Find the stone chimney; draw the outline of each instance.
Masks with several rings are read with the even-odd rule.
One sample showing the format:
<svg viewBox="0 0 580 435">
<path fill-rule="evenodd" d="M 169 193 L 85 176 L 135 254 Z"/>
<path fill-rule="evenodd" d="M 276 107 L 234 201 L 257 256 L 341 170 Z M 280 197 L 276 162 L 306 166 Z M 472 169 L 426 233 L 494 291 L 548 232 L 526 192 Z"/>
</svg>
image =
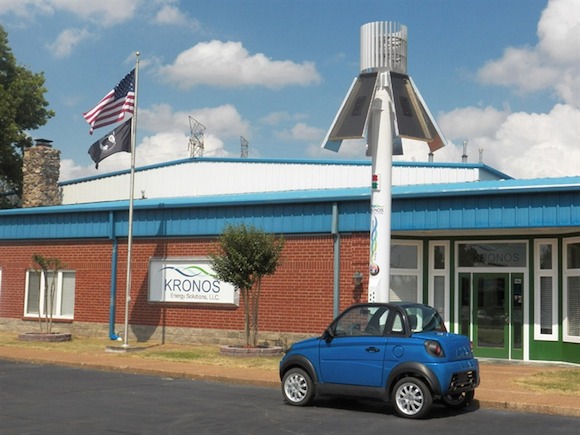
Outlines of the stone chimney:
<svg viewBox="0 0 580 435">
<path fill-rule="evenodd" d="M 35 146 L 25 149 L 23 159 L 23 181 L 22 204 L 22 208 L 45 206 L 60 205 L 62 197 L 61 192 L 58 186 L 58 181 L 60 173 L 60 151 L 55 149 L 51 145 L 52 141 L 45 139 L 35 139 Z"/>
</svg>

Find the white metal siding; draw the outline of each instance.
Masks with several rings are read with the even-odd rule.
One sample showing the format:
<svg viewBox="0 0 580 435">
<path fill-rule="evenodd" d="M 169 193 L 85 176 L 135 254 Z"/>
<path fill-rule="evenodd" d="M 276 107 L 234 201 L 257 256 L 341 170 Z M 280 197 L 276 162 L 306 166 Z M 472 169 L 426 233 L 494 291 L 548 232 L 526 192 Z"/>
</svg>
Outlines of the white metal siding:
<svg viewBox="0 0 580 435">
<path fill-rule="evenodd" d="M 135 173 L 135 198 L 139 198 L 143 195 L 148 198 L 183 197 L 227 194 L 346 188 L 370 187 L 371 175 L 371 165 L 315 163 L 236 161 L 213 161 L 194 160 L 188 162 L 151 168 L 146 170 L 140 170 Z M 126 173 L 67 184 L 63 187 L 63 204 L 84 203 L 128 199 L 130 174 Z M 393 185 L 431 184 L 476 181 L 481 174 L 478 168 L 393 166 Z"/>
</svg>

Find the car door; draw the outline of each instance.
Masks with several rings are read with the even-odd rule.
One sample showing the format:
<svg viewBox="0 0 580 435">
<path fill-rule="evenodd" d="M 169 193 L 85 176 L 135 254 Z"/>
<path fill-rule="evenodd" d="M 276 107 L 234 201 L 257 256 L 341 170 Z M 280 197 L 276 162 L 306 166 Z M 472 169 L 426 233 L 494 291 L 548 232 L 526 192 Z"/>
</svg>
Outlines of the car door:
<svg viewBox="0 0 580 435">
<path fill-rule="evenodd" d="M 332 338 L 320 343 L 320 369 L 322 382 L 350 385 L 378 387 L 383 385 L 383 368 L 387 339 L 384 335 L 388 314 L 388 306 L 375 306 L 359 305 L 352 308 L 344 313 L 332 326 Z"/>
<path fill-rule="evenodd" d="M 409 335 L 407 327 L 404 322 L 402 312 L 397 311 L 392 313 L 392 323 L 386 332 L 389 339 L 388 345 L 385 354 L 385 360 L 384 367 L 387 378 L 392 369 L 402 362 L 407 360 L 417 351 L 413 348 L 418 344 L 409 338 L 408 335 Z"/>
</svg>

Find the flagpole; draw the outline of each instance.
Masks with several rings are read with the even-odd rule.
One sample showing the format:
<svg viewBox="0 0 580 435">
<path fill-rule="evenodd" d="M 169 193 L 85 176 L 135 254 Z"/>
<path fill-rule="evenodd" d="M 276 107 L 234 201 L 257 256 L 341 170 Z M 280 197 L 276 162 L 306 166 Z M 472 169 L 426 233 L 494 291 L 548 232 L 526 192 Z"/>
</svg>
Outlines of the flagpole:
<svg viewBox="0 0 580 435">
<path fill-rule="evenodd" d="M 135 82 L 135 88 L 134 109 L 131 132 L 131 158 L 130 181 L 129 209 L 128 226 L 127 257 L 126 289 L 125 306 L 124 331 L 124 338 L 123 347 L 128 347 L 129 323 L 129 306 L 131 298 L 131 272 L 132 250 L 133 220 L 134 187 L 135 165 L 135 147 L 137 122 L 138 100 L 138 87 L 139 59 L 140 53 L 136 51 Z"/>
</svg>

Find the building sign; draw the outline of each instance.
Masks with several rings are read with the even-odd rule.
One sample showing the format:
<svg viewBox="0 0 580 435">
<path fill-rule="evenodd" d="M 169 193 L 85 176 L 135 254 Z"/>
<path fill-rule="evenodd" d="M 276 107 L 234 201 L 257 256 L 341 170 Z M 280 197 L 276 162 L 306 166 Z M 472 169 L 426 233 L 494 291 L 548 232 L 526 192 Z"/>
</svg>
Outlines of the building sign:
<svg viewBox="0 0 580 435">
<path fill-rule="evenodd" d="M 233 305 L 239 306 L 239 293 L 233 285 L 219 280 L 215 276 L 209 259 L 205 258 L 151 258 L 149 264 L 149 278 L 148 301 L 155 302 Z"/>
<path fill-rule="evenodd" d="M 462 243 L 458 244 L 458 262 L 459 267 L 526 267 L 527 263 L 526 247 L 525 243 L 512 242 L 498 243 Z"/>
</svg>

